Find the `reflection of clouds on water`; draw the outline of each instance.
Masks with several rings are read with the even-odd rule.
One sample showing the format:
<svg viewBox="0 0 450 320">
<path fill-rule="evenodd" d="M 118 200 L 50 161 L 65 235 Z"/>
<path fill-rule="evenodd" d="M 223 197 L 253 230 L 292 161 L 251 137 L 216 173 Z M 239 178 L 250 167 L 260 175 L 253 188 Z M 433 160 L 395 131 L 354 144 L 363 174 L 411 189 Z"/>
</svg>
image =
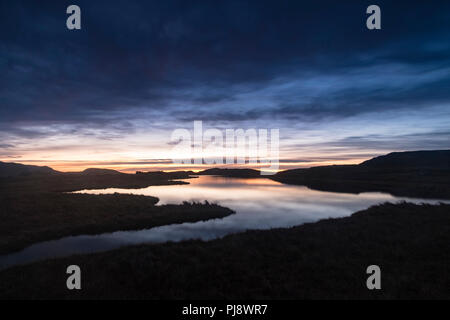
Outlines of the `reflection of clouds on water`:
<svg viewBox="0 0 450 320">
<path fill-rule="evenodd" d="M 423 202 L 434 203 L 439 201 L 416 199 L 401 198 L 382 193 L 373 193 L 351 194 L 316 191 L 302 186 L 284 185 L 269 179 L 248 179 L 201 176 L 196 179 L 189 179 L 190 185 L 153 186 L 142 189 L 119 189 L 87 190 L 79 191 L 94 194 L 115 193 L 113 192 L 157 196 L 160 200 L 159 204 L 178 204 L 184 201 L 202 201 L 206 200 L 233 209 L 237 213 L 222 219 L 217 219 L 193 223 L 187 223 L 163 226 L 139 231 L 124 231 L 91 236 L 85 235 L 44 242 L 33 245 L 19 252 L 9 255 L 0 257 L 0 268 L 52 257 L 66 256 L 71 254 L 105 251 L 123 246 L 144 243 L 157 243 L 169 241 L 181 241 L 191 239 L 211 240 L 233 233 L 240 232 L 250 229 L 266 229 L 284 227 L 289 227 L 326 218 L 347 216 L 356 211 L 364 209 L 372 205 L 388 201 L 394 202 L 404 200 L 417 203 Z"/>
</svg>

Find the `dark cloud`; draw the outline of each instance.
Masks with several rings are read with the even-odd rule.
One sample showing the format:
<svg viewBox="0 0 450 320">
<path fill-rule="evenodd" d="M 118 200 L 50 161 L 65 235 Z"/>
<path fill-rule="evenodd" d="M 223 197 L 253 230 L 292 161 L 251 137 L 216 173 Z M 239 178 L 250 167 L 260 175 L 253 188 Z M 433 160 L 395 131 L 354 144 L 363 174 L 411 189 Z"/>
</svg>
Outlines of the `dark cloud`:
<svg viewBox="0 0 450 320">
<path fill-rule="evenodd" d="M 13 148 L 14 146 L 15 145 L 7 144 L 0 144 L 0 149 L 2 149 Z"/>
<path fill-rule="evenodd" d="M 167 146 L 168 145 L 174 146 L 177 145 L 183 141 L 181 138 L 180 139 L 173 141 L 167 142 Z"/>
<path fill-rule="evenodd" d="M 183 0 L 157 1 L 27 1 L 1 1 L 0 9 L 0 135 L 28 138 L 37 138 L 54 134 L 50 127 L 54 123 L 68 126 L 58 128 L 59 132 L 83 136 L 96 135 L 108 140 L 134 132 L 134 121 L 144 119 L 162 123 L 202 120 L 234 122 L 260 119 L 307 123 L 396 110 L 426 112 L 426 108 L 438 104 L 449 106 L 450 68 L 450 3 L 446 1 L 377 1 L 382 10 L 382 30 L 370 31 L 365 28 L 365 9 L 373 2 L 324 0 L 316 1 L 213 1 L 205 0 L 190 2 Z M 82 30 L 67 31 L 65 10 L 70 3 L 80 5 L 82 12 Z M 372 139 L 359 139 L 361 143 L 372 144 Z M 410 146 L 420 145 L 408 139 Z M 302 82 L 310 83 L 309 87 L 302 87 Z M 261 91 L 261 96 L 250 94 Z"/>
<path fill-rule="evenodd" d="M 414 150 L 427 150 L 450 149 L 450 131 L 438 131 L 436 132 L 429 132 L 410 134 L 403 134 L 387 136 L 380 134 L 375 134 L 363 136 L 352 136 L 332 142 L 324 143 L 328 147 L 342 147 L 354 150 L 376 149 L 393 150 L 403 151 Z"/>
</svg>

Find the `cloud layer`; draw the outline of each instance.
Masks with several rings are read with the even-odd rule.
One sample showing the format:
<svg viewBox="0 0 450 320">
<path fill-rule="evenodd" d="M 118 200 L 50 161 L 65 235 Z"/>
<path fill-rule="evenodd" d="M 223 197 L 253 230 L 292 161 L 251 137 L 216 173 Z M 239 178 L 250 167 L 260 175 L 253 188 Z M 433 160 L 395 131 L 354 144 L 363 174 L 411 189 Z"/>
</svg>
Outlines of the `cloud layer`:
<svg viewBox="0 0 450 320">
<path fill-rule="evenodd" d="M 25 159 L 66 159 L 69 154 L 72 160 L 102 159 L 112 161 L 167 158 L 171 131 L 176 128 L 192 128 L 192 120 L 203 120 L 207 125 L 222 128 L 281 128 L 282 157 L 288 160 L 320 156 L 342 157 L 342 153 L 366 150 L 361 157 L 393 150 L 447 148 L 450 122 L 450 4 L 446 1 L 429 3 L 421 1 L 378 1 L 382 11 L 382 30 L 370 31 L 365 27 L 365 10 L 371 3 L 364 1 L 195 1 L 76 1 L 82 12 L 82 30 L 70 32 L 65 26 L 67 1 L 40 2 L 30 1 L 3 1 L 0 5 L 0 114 L 1 158 L 18 157 Z"/>
</svg>

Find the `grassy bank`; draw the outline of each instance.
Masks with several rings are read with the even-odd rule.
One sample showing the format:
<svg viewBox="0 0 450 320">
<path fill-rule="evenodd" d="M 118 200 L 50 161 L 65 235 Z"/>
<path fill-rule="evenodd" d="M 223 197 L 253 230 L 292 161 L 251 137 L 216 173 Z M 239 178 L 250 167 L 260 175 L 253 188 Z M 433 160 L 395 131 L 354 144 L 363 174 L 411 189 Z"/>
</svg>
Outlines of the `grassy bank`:
<svg viewBox="0 0 450 320">
<path fill-rule="evenodd" d="M 45 173 L 24 172 L 14 176 L 0 178 L 0 255 L 21 249 L 36 242 L 55 239 L 67 236 L 85 234 L 94 234 L 124 230 L 135 230 L 176 223 L 192 222 L 223 217 L 233 213 L 230 209 L 211 204 L 191 204 L 155 206 L 159 199 L 152 197 L 120 194 L 108 195 L 95 195 L 62 193 L 84 189 L 121 188 L 142 188 L 154 185 L 186 184 L 187 182 L 172 180 L 190 178 L 190 172 L 157 172 L 126 174 L 111 170 L 91 169 L 75 173 L 61 173 L 48 168 L 13 165 L 22 171 L 29 168 L 41 170 L 45 169 Z"/>
<path fill-rule="evenodd" d="M 150 298 L 154 299 L 211 298 L 238 299 L 242 298 L 283 299 L 314 298 L 392 298 L 450 298 L 450 278 L 448 263 L 450 259 L 450 205 L 417 205 L 404 203 L 375 206 L 346 218 L 330 219 L 289 229 L 277 229 L 266 231 L 252 231 L 209 242 L 195 241 L 130 247 L 99 254 L 83 255 L 37 263 L 28 266 L 16 267 L 0 272 L 0 298 Z M 74 292 L 66 289 L 66 266 L 77 263 L 82 269 L 82 290 Z M 382 274 L 382 291 L 369 291 L 366 287 L 366 267 L 373 264 L 380 265 Z"/>
<path fill-rule="evenodd" d="M 315 190 L 350 193 L 373 192 L 384 192 L 389 193 L 395 196 L 404 197 L 429 198 L 436 199 L 450 199 L 450 186 L 448 182 L 450 178 L 449 170 L 435 169 L 420 169 L 422 170 L 404 168 L 392 170 L 367 168 L 359 165 L 347 165 L 345 166 L 333 166 L 317 167 L 306 169 L 298 169 L 283 171 L 271 177 L 272 179 L 285 184 L 303 185 Z"/>
<path fill-rule="evenodd" d="M 68 192 L 86 189 L 121 188 L 131 189 L 132 188 L 143 188 L 154 185 L 163 185 L 186 184 L 188 182 L 178 181 L 174 181 L 174 179 L 186 179 L 190 178 L 189 172 L 173 172 L 169 173 L 163 172 L 156 172 L 129 174 L 122 173 L 112 170 L 88 169 L 84 171 L 76 173 L 62 173 L 58 172 L 50 174 L 38 174 L 10 177 L 0 177 L 0 195 L 5 194 L 23 194 L 49 192 Z"/>
<path fill-rule="evenodd" d="M 429 151 L 396 152 L 370 159 L 357 165 L 338 165 L 315 167 L 304 169 L 293 169 L 280 172 L 270 178 L 286 184 L 304 185 L 312 189 L 328 191 L 354 193 L 369 192 L 386 192 L 396 196 L 424 198 L 450 199 L 450 154 L 450 150 Z"/>
<path fill-rule="evenodd" d="M 72 235 L 87 234 L 94 234 L 124 230 L 135 230 L 176 223 L 191 222 L 223 217 L 233 213 L 230 209 L 210 204 L 191 204 L 154 206 L 159 200 L 154 197 L 121 194 L 105 195 L 74 194 L 54 193 L 29 193 L 25 195 L 5 194 L 0 196 L 0 254 L 4 254 L 12 251 L 21 249 L 33 243 Z"/>
</svg>

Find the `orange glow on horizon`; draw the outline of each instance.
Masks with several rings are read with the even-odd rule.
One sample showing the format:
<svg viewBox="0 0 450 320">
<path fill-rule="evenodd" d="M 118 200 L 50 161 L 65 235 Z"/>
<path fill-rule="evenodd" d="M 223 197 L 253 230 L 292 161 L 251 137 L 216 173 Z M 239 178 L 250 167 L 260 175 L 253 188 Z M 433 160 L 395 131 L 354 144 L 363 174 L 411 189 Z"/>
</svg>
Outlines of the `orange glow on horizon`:
<svg viewBox="0 0 450 320">
<path fill-rule="evenodd" d="M 116 170 L 125 173 L 134 173 L 137 171 L 163 171 L 167 172 L 182 171 L 190 171 L 197 172 L 211 168 L 236 168 L 259 169 L 263 171 L 268 171 L 269 163 L 253 164 L 204 164 L 200 165 L 196 164 L 179 164 L 163 162 L 160 163 L 141 163 L 133 161 L 84 161 L 32 160 L 27 160 L 17 159 L 17 161 L 11 161 L 11 159 L 0 159 L 0 161 L 20 163 L 27 165 L 48 166 L 55 170 L 62 172 L 79 172 L 89 168 L 107 169 Z M 280 162 L 278 171 L 299 168 L 306 168 L 319 166 L 336 165 L 345 165 L 358 164 L 369 158 L 367 157 L 363 158 L 358 158 L 343 160 L 329 160 L 305 162 Z M 158 160 L 153 161 L 158 162 Z"/>
</svg>

